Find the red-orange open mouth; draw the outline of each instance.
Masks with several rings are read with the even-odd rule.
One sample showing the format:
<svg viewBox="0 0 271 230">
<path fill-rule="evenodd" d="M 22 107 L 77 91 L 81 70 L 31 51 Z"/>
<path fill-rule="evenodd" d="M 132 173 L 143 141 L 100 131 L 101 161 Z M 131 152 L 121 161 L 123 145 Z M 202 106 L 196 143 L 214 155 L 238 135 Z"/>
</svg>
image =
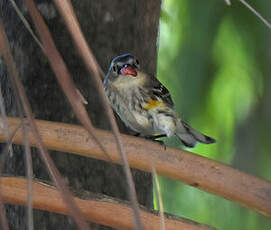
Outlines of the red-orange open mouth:
<svg viewBox="0 0 271 230">
<path fill-rule="evenodd" d="M 137 77 L 137 73 L 135 69 L 130 66 L 126 66 L 122 68 L 120 72 L 121 72 L 122 75 L 130 75 L 135 77 L 136 75 Z"/>
</svg>

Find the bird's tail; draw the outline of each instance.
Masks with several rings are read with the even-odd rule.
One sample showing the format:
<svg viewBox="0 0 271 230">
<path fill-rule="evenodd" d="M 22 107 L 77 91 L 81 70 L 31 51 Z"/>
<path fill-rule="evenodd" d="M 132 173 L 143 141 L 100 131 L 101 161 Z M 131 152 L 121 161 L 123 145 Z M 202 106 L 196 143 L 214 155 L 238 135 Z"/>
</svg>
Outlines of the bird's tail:
<svg viewBox="0 0 271 230">
<path fill-rule="evenodd" d="M 193 148 L 191 147 L 193 147 L 199 142 L 207 144 L 215 143 L 216 142 L 215 139 L 212 138 L 203 134 L 189 126 L 188 124 L 183 121 L 179 120 L 176 132 L 176 135 L 185 146 Z"/>
</svg>

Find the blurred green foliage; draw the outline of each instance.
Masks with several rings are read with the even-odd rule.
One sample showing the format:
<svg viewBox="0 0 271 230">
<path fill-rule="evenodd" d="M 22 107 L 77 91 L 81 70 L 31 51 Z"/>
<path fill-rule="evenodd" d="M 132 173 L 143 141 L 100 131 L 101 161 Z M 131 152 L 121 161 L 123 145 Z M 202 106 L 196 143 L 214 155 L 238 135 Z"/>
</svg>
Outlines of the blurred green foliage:
<svg viewBox="0 0 271 230">
<path fill-rule="evenodd" d="M 270 152 L 271 146 L 270 140 L 271 136 L 271 106 L 270 102 L 271 96 L 271 32 L 263 23 L 238 1 L 233 2 L 229 8 L 223 0 L 207 0 L 203 2 L 199 0 L 164 0 L 161 13 L 158 66 L 158 77 L 167 87 L 171 93 L 177 110 L 181 117 L 195 128 L 217 139 L 217 143 L 210 145 L 199 145 L 191 151 L 233 166 L 249 173 L 271 180 L 271 156 Z M 263 216 L 227 200 L 175 181 L 160 177 L 159 182 L 164 203 L 165 211 L 222 229 L 244 229 L 248 230 L 261 229 L 271 229 L 271 219 Z M 257 2 L 247 1 L 267 18 L 271 19 L 271 1 L 262 0 Z M 164 141 L 168 145 L 183 148 L 177 139 L 173 138 Z"/>
</svg>

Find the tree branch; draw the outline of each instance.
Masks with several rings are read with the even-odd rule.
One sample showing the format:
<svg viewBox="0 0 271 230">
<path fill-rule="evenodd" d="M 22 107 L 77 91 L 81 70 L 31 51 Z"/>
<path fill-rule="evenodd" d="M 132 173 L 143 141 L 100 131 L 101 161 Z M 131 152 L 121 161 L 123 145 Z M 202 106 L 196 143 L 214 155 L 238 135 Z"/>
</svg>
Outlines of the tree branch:
<svg viewBox="0 0 271 230">
<path fill-rule="evenodd" d="M 83 191 L 75 193 L 77 197 L 73 198 L 80 209 L 85 219 L 90 221 L 109 226 L 118 229 L 135 229 L 132 211 L 127 202 L 120 201 L 104 195 L 98 196 L 88 192 Z M 66 215 L 68 214 L 68 210 L 59 193 L 56 188 L 47 184 L 38 182 L 33 182 L 33 206 L 37 209 L 55 212 Z M 27 203 L 27 182 L 24 178 L 8 177 L 1 177 L 0 181 L 2 197 L 5 203 L 24 205 Z M 189 230 L 213 230 L 215 229 L 183 218 L 169 215 L 165 219 L 166 230 L 184 229 Z M 155 213 L 148 212 L 141 207 L 140 214 L 144 229 L 153 230 L 159 229 L 160 225 L 160 216 Z"/>
<path fill-rule="evenodd" d="M 125 150 L 131 167 L 150 172 L 152 168 L 150 161 L 154 165 L 159 175 L 174 179 L 233 201 L 252 209 L 267 216 L 271 216 L 271 184 L 268 180 L 261 179 L 232 168 L 226 165 L 190 152 L 169 147 L 165 151 L 163 146 L 143 139 L 125 135 L 122 135 Z M 92 139 L 88 138 L 88 134 L 83 127 L 75 125 L 71 125 L 60 123 L 36 120 L 36 122 L 42 137 L 43 142 L 49 149 L 58 150 L 64 152 L 69 152 L 80 155 L 97 159 L 108 160 L 99 147 Z M 112 160 L 117 163 L 121 162 L 113 136 L 111 132 L 96 129 L 95 132 L 109 153 Z M 10 132 L 18 126 L 20 120 L 16 118 L 8 118 Z M 22 135 L 19 130 L 13 141 L 18 144 L 22 144 Z M 30 143 L 33 147 L 36 145 L 34 137 L 30 135 Z M 5 142 L 4 133 L 0 133 L 0 141 Z"/>
</svg>

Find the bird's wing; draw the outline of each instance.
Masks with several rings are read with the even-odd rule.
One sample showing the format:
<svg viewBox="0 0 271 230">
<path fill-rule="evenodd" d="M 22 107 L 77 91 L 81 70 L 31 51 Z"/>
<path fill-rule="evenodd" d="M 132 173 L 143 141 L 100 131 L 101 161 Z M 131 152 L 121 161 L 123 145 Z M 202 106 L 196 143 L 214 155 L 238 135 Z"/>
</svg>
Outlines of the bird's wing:
<svg viewBox="0 0 271 230">
<path fill-rule="evenodd" d="M 164 86 L 162 84 L 158 79 L 152 76 L 150 76 L 149 84 L 148 84 L 150 88 L 152 95 L 156 98 L 161 98 L 163 102 L 172 107 L 174 107 L 174 104 L 172 100 L 171 96 L 167 88 Z"/>
</svg>

